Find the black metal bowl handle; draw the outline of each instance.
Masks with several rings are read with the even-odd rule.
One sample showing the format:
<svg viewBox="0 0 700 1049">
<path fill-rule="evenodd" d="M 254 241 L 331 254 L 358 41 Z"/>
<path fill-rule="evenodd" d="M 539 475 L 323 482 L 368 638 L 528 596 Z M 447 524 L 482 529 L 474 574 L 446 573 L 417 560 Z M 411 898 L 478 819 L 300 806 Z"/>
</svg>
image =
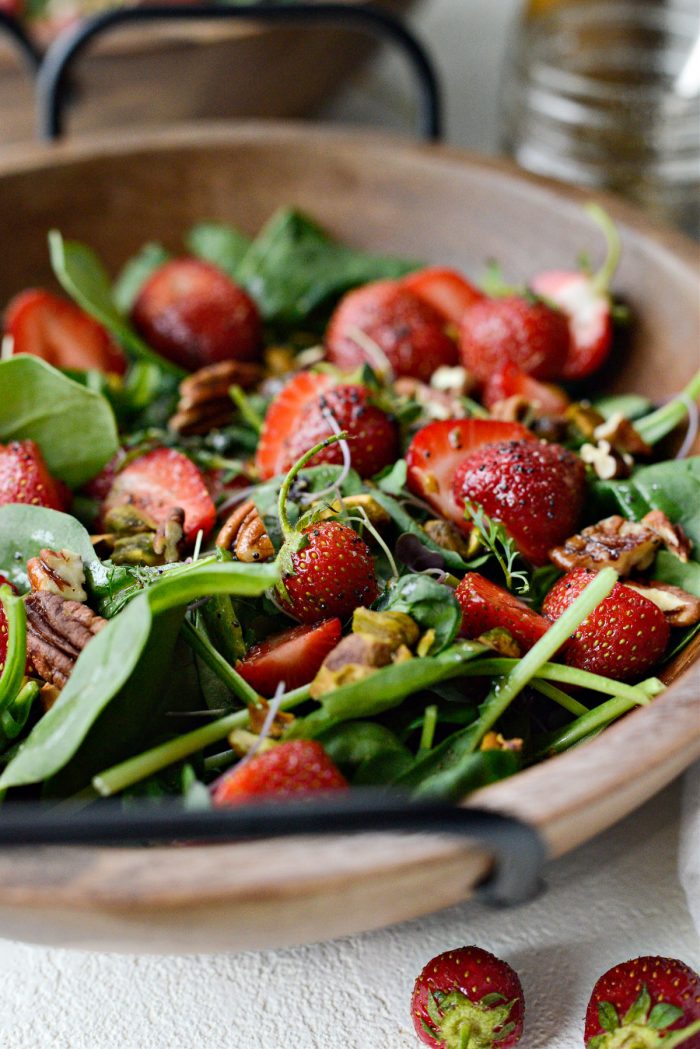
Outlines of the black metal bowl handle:
<svg viewBox="0 0 700 1049">
<path fill-rule="evenodd" d="M 547 847 L 535 828 L 515 818 L 480 808 L 463 808 L 436 801 L 412 801 L 405 796 L 374 789 L 358 789 L 344 794 L 328 794 L 317 800 L 250 804 L 224 809 L 194 811 L 183 807 L 179 802 L 123 806 L 118 802 L 105 802 L 80 809 L 71 809 L 66 803 L 56 806 L 18 802 L 3 806 L 0 816 L 0 847 L 21 847 L 43 845 L 98 845 L 165 844 L 175 842 L 226 842 L 296 836 L 338 835 L 375 832 L 426 833 L 474 840 L 494 857 L 492 871 L 477 891 L 491 904 L 503 906 L 523 903 L 540 892 Z"/>
<path fill-rule="evenodd" d="M 8 37 L 15 48 L 19 53 L 29 71 L 33 74 L 38 71 L 41 60 L 41 54 L 34 44 L 17 18 L 0 9 L 0 32 Z"/>
<path fill-rule="evenodd" d="M 53 140 L 62 134 L 69 73 L 74 62 L 94 37 L 107 35 L 113 28 L 141 23 L 208 21 L 252 21 L 267 24 L 291 24 L 305 27 L 323 24 L 364 31 L 396 46 L 407 58 L 415 78 L 419 101 L 419 132 L 427 140 L 438 140 L 442 132 L 441 95 L 436 69 L 426 50 L 401 19 L 369 4 L 353 5 L 338 3 L 301 4 L 283 6 L 247 4 L 233 7 L 223 5 L 136 7 L 117 9 L 85 19 L 75 28 L 64 31 L 50 45 L 40 66 L 37 84 L 39 135 Z"/>
</svg>

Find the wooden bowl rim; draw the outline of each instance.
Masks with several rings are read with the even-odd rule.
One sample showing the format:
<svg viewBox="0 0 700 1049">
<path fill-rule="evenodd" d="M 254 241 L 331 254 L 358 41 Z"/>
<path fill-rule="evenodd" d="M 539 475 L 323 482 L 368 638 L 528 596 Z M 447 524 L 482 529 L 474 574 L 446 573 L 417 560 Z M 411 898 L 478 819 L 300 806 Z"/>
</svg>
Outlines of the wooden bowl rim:
<svg viewBox="0 0 700 1049">
<path fill-rule="evenodd" d="M 652 764 L 675 763 L 675 775 L 700 755 L 700 661 L 696 660 L 659 699 L 633 712 L 605 731 L 600 737 L 471 795 L 467 804 L 490 807 L 531 820 L 541 831 L 553 857 L 592 836 L 584 830 L 579 835 L 562 832 L 562 821 L 573 801 L 577 813 L 584 810 L 588 797 L 618 783 L 623 768 L 632 779 L 639 766 L 639 751 L 629 746 L 645 736 L 662 742 L 652 756 Z M 476 168 L 570 202 L 581 203 L 592 193 L 521 171 L 511 162 L 498 158 L 486 158 L 452 146 L 419 144 L 399 136 L 356 129 L 340 130 L 297 122 L 253 121 L 229 123 L 209 122 L 157 131 L 91 135 L 67 143 L 9 147 L 0 159 L 0 190 L 3 176 L 34 172 L 105 157 L 222 145 L 276 146 L 323 140 L 324 147 L 332 149 L 334 144 L 385 148 L 389 141 L 392 151 Z M 98 864 L 104 854 L 120 858 L 128 866 L 147 855 L 151 878 L 141 894 L 134 884 L 122 899 L 112 884 L 107 894 L 75 885 L 61 900 L 61 905 L 77 909 L 133 907 L 166 908 L 193 905 L 193 893 L 173 891 L 169 884 L 173 852 L 171 847 L 107 849 L 81 847 L 77 851 Z M 683 267 L 700 279 L 700 248 L 685 235 L 655 223 L 626 203 L 596 190 L 595 194 L 620 224 L 665 250 Z M 320 863 L 311 871 L 299 865 L 284 888 L 268 887 L 272 895 L 309 894 L 347 874 L 369 878 L 377 866 L 373 849 L 350 850 L 346 872 L 336 866 L 324 874 L 322 858 L 333 842 L 313 839 Z M 397 838 L 371 835 L 373 841 L 394 842 L 393 853 L 384 853 L 382 871 L 428 866 L 455 859 L 455 854 L 474 859 L 475 848 L 466 843 L 426 837 L 415 855 L 415 836 L 408 844 Z M 257 898 L 262 890 L 253 873 L 246 889 L 238 875 L 218 880 L 212 896 L 219 902 Z M 219 868 L 236 868 L 235 860 L 247 843 L 215 846 L 193 846 L 188 853 L 215 849 Z M 562 783 L 578 785 L 559 806 L 551 807 L 545 818 L 528 803 L 535 796 L 555 799 Z M 47 905 L 55 886 L 44 892 L 27 884 L 25 892 L 15 887 L 13 899 L 20 905 Z M 590 756 L 595 749 L 599 776 L 595 784 L 590 774 Z M 285 841 L 258 843 L 274 849 L 285 849 Z M 7 893 L 0 890 L 0 902 L 7 902 Z M 52 847 L 68 853 L 77 850 Z M 660 785 L 672 778 L 667 774 Z"/>
</svg>

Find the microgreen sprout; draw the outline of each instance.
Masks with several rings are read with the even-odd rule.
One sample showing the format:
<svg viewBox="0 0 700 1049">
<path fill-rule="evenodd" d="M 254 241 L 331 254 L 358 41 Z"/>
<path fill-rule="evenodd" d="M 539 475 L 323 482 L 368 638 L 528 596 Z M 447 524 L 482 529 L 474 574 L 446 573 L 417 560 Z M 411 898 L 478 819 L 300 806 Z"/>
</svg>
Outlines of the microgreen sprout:
<svg viewBox="0 0 700 1049">
<path fill-rule="evenodd" d="M 506 586 L 520 594 L 526 593 L 531 585 L 525 570 L 513 568 L 520 555 L 518 549 L 503 524 L 489 517 L 478 503 L 467 500 L 465 504 L 465 519 L 471 519 L 481 541 L 496 559 L 505 577 Z"/>
</svg>

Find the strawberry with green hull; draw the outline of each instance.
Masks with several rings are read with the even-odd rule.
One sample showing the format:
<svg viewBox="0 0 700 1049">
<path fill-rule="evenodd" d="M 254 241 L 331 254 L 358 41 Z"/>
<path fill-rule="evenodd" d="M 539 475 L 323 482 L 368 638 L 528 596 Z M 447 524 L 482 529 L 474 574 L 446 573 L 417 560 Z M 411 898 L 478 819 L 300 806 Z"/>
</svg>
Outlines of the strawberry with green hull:
<svg viewBox="0 0 700 1049">
<path fill-rule="evenodd" d="M 640 592 L 617 582 L 610 593 L 600 604 L 579 626 L 563 650 L 563 661 L 570 666 L 622 681 L 638 681 L 661 661 L 669 641 L 670 628 L 661 610 Z M 544 616 L 551 621 L 556 621 L 595 576 L 594 572 L 584 567 L 568 573 L 556 582 L 545 598 L 542 611 Z"/>
<path fill-rule="evenodd" d="M 411 1014 L 416 1033 L 422 1042 L 433 1049 L 513 1049 L 521 1039 L 524 1019 L 524 996 L 520 981 L 515 971 L 507 963 L 479 947 L 471 946 L 444 952 L 428 962 L 416 980 L 411 1000 Z"/>
<path fill-rule="evenodd" d="M 457 347 L 446 331 L 446 323 L 443 314 L 396 280 L 384 280 L 368 284 L 346 294 L 331 317 L 325 336 L 327 359 L 342 371 L 350 372 L 367 363 L 382 373 L 388 364 L 395 377 L 412 377 L 428 383 L 438 367 L 455 365 L 458 361 Z"/>
<path fill-rule="evenodd" d="M 479 504 L 488 516 L 502 522 L 523 556 L 535 566 L 547 564 L 549 550 L 560 544 L 575 531 L 584 505 L 586 487 L 584 466 L 579 457 L 562 446 L 528 440 L 512 440 L 483 446 L 471 452 L 457 467 L 452 482 L 453 500 L 462 509 L 467 501 Z"/>
<path fill-rule="evenodd" d="M 70 501 L 70 492 L 62 482 L 52 477 L 47 468 L 39 446 L 33 440 L 12 441 L 6 445 L 0 445 L 0 506 L 15 503 L 40 506 L 59 511 L 65 510 Z"/>
<path fill-rule="evenodd" d="M 599 978 L 593 989 L 586 1013 L 584 1040 L 586 1049 L 657 1049 L 700 1049 L 700 975 L 678 959 L 655 956 L 643 956 L 614 966 Z"/>
<path fill-rule="evenodd" d="M 477 638 L 493 629 L 504 629 L 511 635 L 523 652 L 529 650 L 549 628 L 550 623 L 506 589 L 497 585 L 476 572 L 468 572 L 456 588 L 455 594 L 462 611 L 461 636 L 471 639 Z"/>
<path fill-rule="evenodd" d="M 282 742 L 261 753 L 257 754 L 249 761 L 236 767 L 213 784 L 211 792 L 213 804 L 218 807 L 235 805 L 253 801 L 284 797 L 289 798 L 321 792 L 345 790 L 350 786 L 317 741 L 304 739 Z"/>
<path fill-rule="evenodd" d="M 243 659 L 237 662 L 236 670 L 257 692 L 266 697 L 272 697 L 281 682 L 287 692 L 311 682 L 326 657 L 338 644 L 342 635 L 342 624 L 337 617 L 313 624 L 304 624 L 270 637 L 250 648 Z"/>
</svg>

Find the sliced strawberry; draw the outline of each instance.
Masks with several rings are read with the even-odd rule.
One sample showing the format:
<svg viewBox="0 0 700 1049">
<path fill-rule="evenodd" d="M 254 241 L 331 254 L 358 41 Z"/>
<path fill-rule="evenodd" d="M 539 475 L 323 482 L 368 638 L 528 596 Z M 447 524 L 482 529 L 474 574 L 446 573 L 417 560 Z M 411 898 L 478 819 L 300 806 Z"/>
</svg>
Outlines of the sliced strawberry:
<svg viewBox="0 0 700 1049">
<path fill-rule="evenodd" d="M 262 327 L 258 307 L 245 291 L 214 265 L 196 258 L 181 258 L 172 260 L 159 267 L 144 284 L 133 306 L 131 316 L 134 325 L 148 343 L 166 358 L 191 371 L 225 360 L 254 361 L 259 358 L 262 346 Z"/>
<path fill-rule="evenodd" d="M 474 304 L 464 315 L 460 328 L 459 346 L 463 364 L 479 381 L 486 382 L 494 370 L 510 360 L 521 370 L 541 380 L 557 379 L 561 376 L 568 353 L 570 340 L 567 320 L 564 314 L 542 302 L 515 295 L 509 295 L 501 298 L 491 299 L 486 298 Z"/>
<path fill-rule="evenodd" d="M 548 271 L 537 275 L 531 283 L 532 290 L 539 296 L 557 306 L 568 319 L 570 338 L 569 348 L 559 378 L 566 380 L 575 380 L 585 378 L 600 367 L 610 352 L 613 339 L 613 325 L 611 300 L 607 291 L 601 291 L 593 278 L 579 271 Z"/>
<path fill-rule="evenodd" d="M 474 419 L 436 421 L 419 430 L 413 438 L 406 453 L 407 471 L 407 483 L 410 490 L 432 506 L 442 516 L 464 526 L 464 509 L 456 502 L 452 489 L 452 481 L 457 468 L 470 452 L 484 444 L 502 441 L 535 439 L 534 435 L 521 424 L 494 420 Z"/>
<path fill-rule="evenodd" d="M 301 426 L 308 404 L 317 399 L 319 395 L 334 385 L 334 379 L 326 374 L 301 371 L 290 380 L 271 404 L 268 409 L 260 436 L 255 459 L 257 471 L 262 479 L 268 479 L 282 472 L 283 464 L 288 460 L 284 442 Z"/>
<path fill-rule="evenodd" d="M 342 629 L 340 619 L 332 618 L 313 625 L 300 625 L 268 638 L 262 642 L 251 647 L 244 658 L 236 664 L 237 671 L 257 692 L 266 697 L 271 697 L 282 681 L 287 692 L 306 684 L 314 678 L 325 658 L 341 639 Z"/>
<path fill-rule="evenodd" d="M 507 630 L 523 650 L 527 651 L 547 630 L 551 624 L 507 590 L 475 572 L 469 572 L 461 581 L 454 592 L 462 610 L 461 635 L 472 640 L 491 630 L 499 627 Z"/>
<path fill-rule="evenodd" d="M 49 474 L 40 449 L 36 443 L 29 440 L 0 445 L 0 506 L 13 503 L 19 503 L 42 506 L 56 510 L 64 510 L 66 506 L 66 491 L 70 494 L 68 489 Z"/>
<path fill-rule="evenodd" d="M 185 511 L 185 540 L 192 542 L 200 530 L 206 535 L 212 530 L 216 519 L 216 511 L 200 471 L 192 461 L 175 449 L 157 448 L 131 461 L 116 476 L 101 508 L 102 518 L 109 510 L 129 503 L 149 516 L 158 524 L 164 522 L 172 508 L 179 507 Z"/>
<path fill-rule="evenodd" d="M 524 398 L 539 413 L 543 415 L 557 416 L 563 414 L 570 403 L 568 396 L 560 387 L 540 382 L 521 370 L 512 361 L 506 361 L 493 371 L 485 383 L 482 395 L 483 404 L 490 409 L 498 402 L 516 396 Z"/>
<path fill-rule="evenodd" d="M 383 280 L 365 285 L 346 294 L 333 313 L 326 332 L 325 341 L 328 359 L 343 371 L 352 371 L 366 363 L 382 371 L 382 364 L 388 363 L 395 377 L 412 377 L 427 382 L 438 367 L 457 364 L 457 346 L 447 333 L 444 315 L 408 289 L 400 281 Z"/>
<path fill-rule="evenodd" d="M 215 806 L 233 805 L 273 797 L 292 797 L 317 792 L 347 789 L 349 784 L 316 740 L 299 739 L 277 744 L 269 750 L 258 754 L 242 767 L 235 767 L 216 782 L 212 789 L 212 799 Z"/>
<path fill-rule="evenodd" d="M 5 331 L 13 340 L 13 354 L 28 354 L 39 357 L 60 369 L 85 370 L 96 369 L 106 373 L 125 374 L 127 363 L 124 354 L 105 329 L 79 307 L 68 300 L 41 289 L 29 289 L 15 296 L 8 305 L 5 315 Z"/>
<path fill-rule="evenodd" d="M 438 311 L 446 321 L 457 327 L 468 309 L 475 303 L 484 298 L 483 293 L 458 272 L 449 268 L 431 267 L 414 272 L 401 280 L 402 286 Z"/>
</svg>

